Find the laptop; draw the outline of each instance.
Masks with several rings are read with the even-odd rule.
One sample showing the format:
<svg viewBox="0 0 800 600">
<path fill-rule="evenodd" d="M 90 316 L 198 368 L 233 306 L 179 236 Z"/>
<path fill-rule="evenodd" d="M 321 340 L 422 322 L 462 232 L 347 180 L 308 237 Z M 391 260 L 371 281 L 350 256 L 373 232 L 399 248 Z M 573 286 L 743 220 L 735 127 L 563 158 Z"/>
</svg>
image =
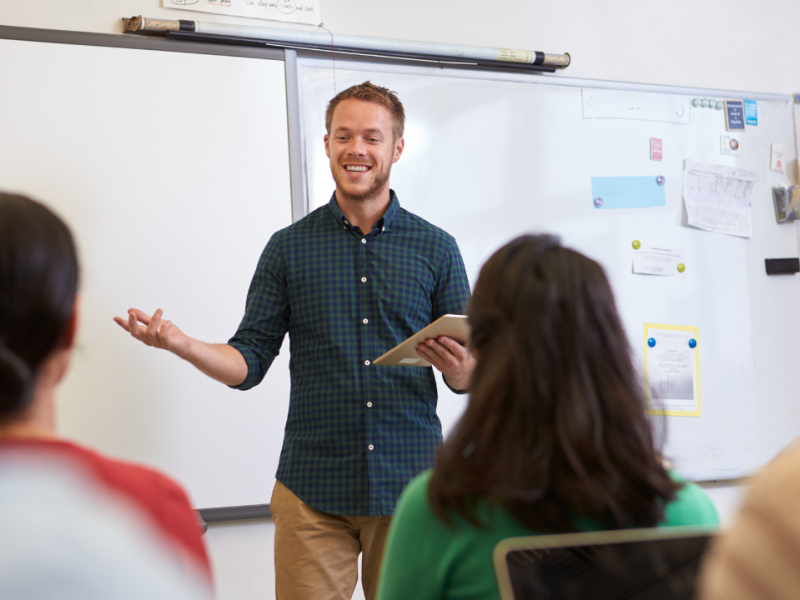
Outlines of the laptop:
<svg viewBox="0 0 800 600">
<path fill-rule="evenodd" d="M 703 556 L 717 530 L 695 527 L 670 527 L 509 538 L 499 543 L 493 553 L 501 600 L 689 600 L 695 598 L 697 577 Z"/>
</svg>

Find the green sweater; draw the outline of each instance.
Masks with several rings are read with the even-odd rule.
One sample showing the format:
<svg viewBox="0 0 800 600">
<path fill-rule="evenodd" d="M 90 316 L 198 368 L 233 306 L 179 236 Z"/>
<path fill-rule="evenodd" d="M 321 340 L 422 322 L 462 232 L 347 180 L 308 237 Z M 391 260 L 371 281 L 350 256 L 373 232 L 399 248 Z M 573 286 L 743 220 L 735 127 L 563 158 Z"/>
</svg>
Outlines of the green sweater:
<svg viewBox="0 0 800 600">
<path fill-rule="evenodd" d="M 489 509 L 488 503 L 482 502 L 478 508 L 479 520 L 487 526 L 483 529 L 476 528 L 458 515 L 454 515 L 452 527 L 448 527 L 433 514 L 427 499 L 427 490 L 432 471 L 427 471 L 412 480 L 401 496 L 391 526 L 384 555 L 377 600 L 413 600 L 444 599 L 474 600 L 500 599 L 492 558 L 494 548 L 502 539 L 537 534 L 521 524 L 502 508 Z M 702 489 L 692 483 L 686 483 L 666 509 L 664 521 L 658 526 L 717 526 L 719 522 L 715 508 Z M 581 523 L 582 531 L 602 530 L 600 524 Z M 673 474 L 675 481 L 684 481 Z"/>
</svg>

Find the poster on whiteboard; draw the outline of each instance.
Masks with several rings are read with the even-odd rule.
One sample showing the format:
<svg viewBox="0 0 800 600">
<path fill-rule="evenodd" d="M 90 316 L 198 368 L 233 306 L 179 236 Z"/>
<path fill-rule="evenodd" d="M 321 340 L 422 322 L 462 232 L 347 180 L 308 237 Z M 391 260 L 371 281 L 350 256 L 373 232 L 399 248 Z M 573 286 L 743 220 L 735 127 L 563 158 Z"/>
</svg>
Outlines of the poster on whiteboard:
<svg viewBox="0 0 800 600">
<path fill-rule="evenodd" d="M 162 0 L 163 8 L 169 8 L 253 18 L 314 25 L 321 23 L 320 7 L 319 0 Z"/>
</svg>

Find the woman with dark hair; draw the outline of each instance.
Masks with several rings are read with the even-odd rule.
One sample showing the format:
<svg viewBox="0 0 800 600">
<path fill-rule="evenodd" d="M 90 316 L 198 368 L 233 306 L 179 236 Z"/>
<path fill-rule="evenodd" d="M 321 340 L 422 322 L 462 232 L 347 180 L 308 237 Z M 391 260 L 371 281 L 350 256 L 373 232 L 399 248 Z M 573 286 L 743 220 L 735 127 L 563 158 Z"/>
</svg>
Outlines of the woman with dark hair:
<svg viewBox="0 0 800 600">
<path fill-rule="evenodd" d="M 197 519 L 183 490 L 174 482 L 149 468 L 111 459 L 72 443 L 57 438 L 54 421 L 55 389 L 68 370 L 77 330 L 79 267 L 72 235 L 66 225 L 45 206 L 22 196 L 0 193 L 0 457 L 5 473 L 17 471 L 5 467 L 38 458 L 79 471 L 104 495 L 115 498 L 122 504 L 133 509 L 132 513 L 161 541 L 183 573 L 197 573 L 206 590 L 211 582 L 210 567 Z"/>
<path fill-rule="evenodd" d="M 468 311 L 472 349 L 477 358 L 466 411 L 438 453 L 434 468 L 413 480 L 402 495 L 389 533 L 379 587 L 379 600 L 445 598 L 499 598 L 492 560 L 493 547 L 504 538 L 536 534 L 679 525 L 718 525 L 716 510 L 702 490 L 668 470 L 657 450 L 644 407 L 641 378 L 636 371 L 609 284 L 600 265 L 577 252 L 561 246 L 555 236 L 528 236 L 517 238 L 496 252 L 481 270 Z"/>
</svg>

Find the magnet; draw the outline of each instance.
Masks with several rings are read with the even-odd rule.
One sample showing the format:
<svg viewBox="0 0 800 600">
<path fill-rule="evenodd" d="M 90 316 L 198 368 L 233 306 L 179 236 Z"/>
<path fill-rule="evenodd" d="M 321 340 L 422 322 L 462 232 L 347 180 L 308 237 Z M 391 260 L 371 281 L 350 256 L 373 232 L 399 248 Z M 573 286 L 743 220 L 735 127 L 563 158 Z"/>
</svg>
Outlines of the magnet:
<svg viewBox="0 0 800 600">
<path fill-rule="evenodd" d="M 594 199 L 594 203 L 595 207 L 600 208 L 603 206 L 603 200 L 601 197 L 597 197 Z"/>
<path fill-rule="evenodd" d="M 683 263 L 679 263 L 677 266 L 677 269 L 679 273 L 683 273 L 684 272 L 686 268 L 684 264 Z"/>
<path fill-rule="evenodd" d="M 724 105 L 723 101 L 717 101 L 715 106 L 716 110 L 722 110 L 724 106 Z"/>
<path fill-rule="evenodd" d="M 647 342 L 649 347 L 652 348 L 656 345 L 656 341 L 653 337 L 649 338 Z"/>
<path fill-rule="evenodd" d="M 657 183 L 659 186 L 663 186 L 665 182 L 665 177 L 660 175 L 656 179 Z"/>
<path fill-rule="evenodd" d="M 702 107 L 704 108 L 708 108 L 710 105 L 710 100 L 708 99 L 702 99 L 701 104 Z"/>
<path fill-rule="evenodd" d="M 690 348 L 694 349 L 696 347 L 697 343 L 695 339 L 690 339 L 688 343 Z"/>
<path fill-rule="evenodd" d="M 634 240 L 632 243 L 632 247 L 636 250 L 638 250 L 641 246 L 641 244 L 639 240 Z"/>
</svg>

